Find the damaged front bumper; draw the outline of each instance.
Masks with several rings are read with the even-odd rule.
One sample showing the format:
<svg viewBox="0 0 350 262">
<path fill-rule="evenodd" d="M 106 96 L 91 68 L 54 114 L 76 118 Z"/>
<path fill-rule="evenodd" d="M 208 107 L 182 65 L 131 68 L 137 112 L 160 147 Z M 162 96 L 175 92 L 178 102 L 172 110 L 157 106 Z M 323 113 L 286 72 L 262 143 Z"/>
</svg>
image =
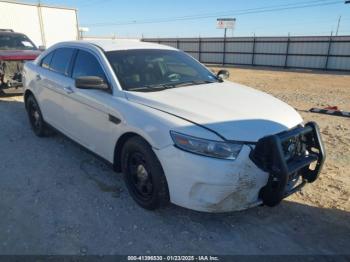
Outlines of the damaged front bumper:
<svg viewBox="0 0 350 262">
<path fill-rule="evenodd" d="M 25 61 L 19 60 L 10 61 L 6 61 L 0 60 L 0 91 L 3 90 L 13 88 L 17 89 L 22 87 L 22 74 L 23 66 Z"/>
<path fill-rule="evenodd" d="M 157 150 L 155 152 L 162 165 L 168 184 L 171 202 L 177 205 L 194 210 L 208 212 L 224 212 L 241 210 L 258 205 L 262 203 L 259 197 L 259 191 L 268 182 L 268 174 L 259 168 L 248 158 L 251 150 L 250 146 L 244 145 L 236 161 L 218 159 L 192 154 L 172 146 Z"/>
<path fill-rule="evenodd" d="M 308 182 L 315 181 L 322 167 L 325 155 L 323 146 L 316 123 L 309 123 L 304 127 L 298 128 L 279 134 L 263 138 L 255 145 L 244 145 L 238 157 L 235 161 L 224 160 L 200 156 L 183 151 L 171 146 L 155 151 L 162 165 L 168 184 L 171 202 L 177 205 L 198 211 L 213 212 L 225 212 L 245 209 L 262 204 L 271 206 L 276 205 L 285 197 L 297 191 Z M 300 139 L 298 146 L 302 146 L 296 156 L 286 156 L 284 151 L 285 143 L 289 141 L 296 141 Z M 313 164 L 315 168 L 310 169 Z"/>
</svg>

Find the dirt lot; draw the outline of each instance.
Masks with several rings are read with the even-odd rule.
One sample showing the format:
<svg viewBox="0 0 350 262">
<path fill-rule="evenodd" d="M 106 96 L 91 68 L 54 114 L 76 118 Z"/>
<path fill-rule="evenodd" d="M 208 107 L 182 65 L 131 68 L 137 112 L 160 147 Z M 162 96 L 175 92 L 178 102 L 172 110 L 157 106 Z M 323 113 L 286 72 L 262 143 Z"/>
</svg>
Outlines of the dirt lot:
<svg viewBox="0 0 350 262">
<path fill-rule="evenodd" d="M 43 139 L 36 138 L 29 127 L 21 97 L 0 98 L 0 254 L 185 254 L 327 254 L 350 254 L 350 119 L 303 112 L 312 107 L 338 106 L 342 109 L 350 111 L 350 76 L 346 75 L 242 69 L 230 69 L 232 80 L 263 90 L 276 96 L 297 108 L 306 120 L 316 120 L 321 128 L 328 155 L 327 162 L 319 180 L 305 187 L 302 192 L 288 198 L 275 208 L 259 207 L 244 211 L 222 214 L 209 214 L 196 212 L 173 206 L 157 212 L 149 212 L 138 207 L 127 193 L 120 174 L 116 174 L 102 162 L 61 135 Z"/>
</svg>

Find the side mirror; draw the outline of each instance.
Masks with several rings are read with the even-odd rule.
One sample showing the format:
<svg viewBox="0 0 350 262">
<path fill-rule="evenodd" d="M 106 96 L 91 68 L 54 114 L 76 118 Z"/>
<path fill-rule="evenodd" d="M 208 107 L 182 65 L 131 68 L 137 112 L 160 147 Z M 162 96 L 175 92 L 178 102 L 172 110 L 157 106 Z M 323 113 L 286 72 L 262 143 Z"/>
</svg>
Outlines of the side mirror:
<svg viewBox="0 0 350 262">
<path fill-rule="evenodd" d="M 225 79 L 228 79 L 230 75 L 228 71 L 226 70 L 220 70 L 217 74 L 217 78 L 222 81 Z"/>
<path fill-rule="evenodd" d="M 76 88 L 85 89 L 94 89 L 105 90 L 109 90 L 109 87 L 107 83 L 101 77 L 93 76 L 82 76 L 84 77 L 79 77 L 75 79 L 75 84 Z"/>
<path fill-rule="evenodd" d="M 37 48 L 41 51 L 45 51 L 46 50 L 46 46 L 42 45 L 41 45 Z"/>
</svg>

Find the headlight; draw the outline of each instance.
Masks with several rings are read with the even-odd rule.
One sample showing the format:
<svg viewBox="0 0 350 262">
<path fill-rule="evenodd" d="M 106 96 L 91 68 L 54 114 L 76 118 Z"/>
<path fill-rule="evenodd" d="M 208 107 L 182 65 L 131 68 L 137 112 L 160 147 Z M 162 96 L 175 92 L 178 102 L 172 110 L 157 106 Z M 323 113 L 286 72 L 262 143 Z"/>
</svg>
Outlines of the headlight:
<svg viewBox="0 0 350 262">
<path fill-rule="evenodd" d="M 243 145 L 242 143 L 224 142 L 210 140 L 198 138 L 182 134 L 172 131 L 170 131 L 171 136 L 176 146 L 181 149 L 189 152 L 210 157 L 218 158 L 223 159 L 235 160 L 241 150 Z"/>
</svg>

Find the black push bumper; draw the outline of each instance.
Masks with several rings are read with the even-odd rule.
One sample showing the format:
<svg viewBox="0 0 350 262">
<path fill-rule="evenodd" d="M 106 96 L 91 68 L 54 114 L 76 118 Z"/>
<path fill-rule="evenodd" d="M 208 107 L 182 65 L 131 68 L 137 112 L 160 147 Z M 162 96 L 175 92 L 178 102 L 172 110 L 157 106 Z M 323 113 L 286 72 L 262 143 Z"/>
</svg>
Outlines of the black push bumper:
<svg viewBox="0 0 350 262">
<path fill-rule="evenodd" d="M 307 183 L 311 183 L 316 180 L 322 168 L 325 158 L 325 153 L 318 126 L 313 122 L 309 122 L 303 127 L 298 127 L 294 129 L 274 135 L 265 137 L 259 140 L 254 150 L 251 151 L 250 157 L 255 164 L 261 169 L 269 173 L 269 178 L 267 184 L 260 190 L 260 197 L 265 205 L 272 206 L 277 205 L 282 199 L 298 190 Z M 290 181 L 301 178 L 301 183 L 292 188 L 288 188 Z"/>
</svg>

